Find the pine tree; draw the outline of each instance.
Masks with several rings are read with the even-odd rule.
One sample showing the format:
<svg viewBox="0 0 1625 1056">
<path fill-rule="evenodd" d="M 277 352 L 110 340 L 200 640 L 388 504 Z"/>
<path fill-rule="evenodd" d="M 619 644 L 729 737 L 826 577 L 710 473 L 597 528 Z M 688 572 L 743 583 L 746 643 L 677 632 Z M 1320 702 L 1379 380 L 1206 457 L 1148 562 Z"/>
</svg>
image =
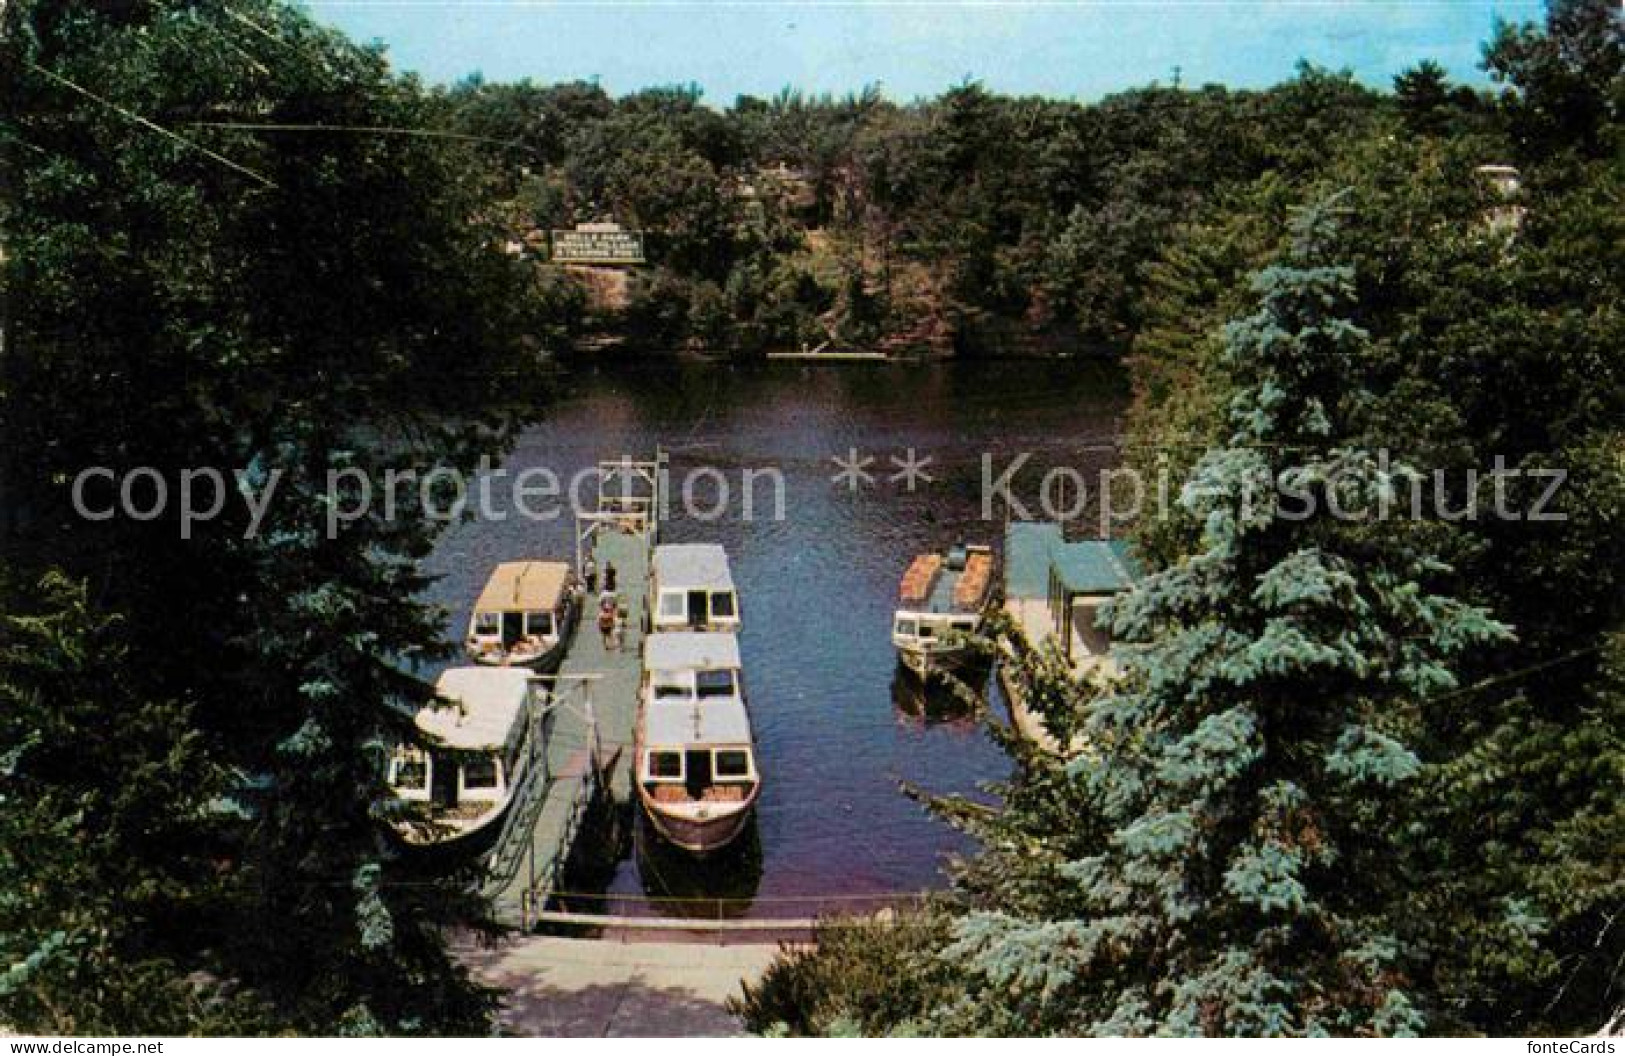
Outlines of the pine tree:
<svg viewBox="0 0 1625 1056">
<path fill-rule="evenodd" d="M 1410 981 L 1418 952 L 1402 947 L 1407 880 L 1398 856 L 1404 787 L 1422 768 L 1406 741 L 1429 697 L 1455 687 L 1451 665 L 1464 651 L 1509 633 L 1482 611 L 1429 591 L 1441 569 L 1399 523 L 1355 531 L 1328 507 L 1371 513 L 1399 490 L 1408 472 L 1348 442 L 1363 400 L 1358 370 L 1368 337 L 1347 319 L 1353 273 L 1324 259 L 1336 208 L 1324 203 L 1297 216 L 1288 258 L 1256 276 L 1259 310 L 1226 328 L 1223 363 L 1234 377 L 1230 440 L 1201 459 L 1180 500 L 1204 527 L 1198 551 L 1144 581 L 1113 608 L 1111 628 L 1123 645 L 1123 677 L 1085 707 L 1081 723 L 1093 747 L 1065 765 L 1083 814 L 1070 828 L 1104 833 L 1096 847 L 1050 868 L 1060 886 L 1039 915 L 1002 897 L 964 918 L 944 955 L 962 965 L 973 982 L 964 999 L 942 1012 L 937 1028 L 1120 1034 L 1409 1034 L 1427 1029 L 1427 999 Z"/>
<path fill-rule="evenodd" d="M 129 661 L 114 621 L 92 609 L 83 586 L 53 575 L 39 586 L 26 612 L 9 596 L 11 613 L 0 617 L 0 1024 L 58 1034 L 176 1034 L 196 1031 L 257 1032 L 269 1028 L 268 1009 L 223 985 L 222 960 L 188 947 L 186 931 L 223 893 L 208 856 L 209 804 L 225 785 L 226 774 L 212 762 L 183 702 L 149 702 L 132 692 L 122 673 Z"/>
<path fill-rule="evenodd" d="M 0 661 L 0 691 L 51 719 L 40 745 L 24 722 L 0 724 L 0 759 L 16 761 L 31 807 L 15 821 L 41 837 L 39 859 L 8 863 L 0 922 L 0 952 L 32 958 L 66 925 L 40 936 L 30 920 L 57 920 L 56 891 L 39 878 L 74 878 L 93 920 L 118 919 L 105 955 L 117 970 L 201 972 L 265 1013 L 238 1028 L 326 1033 L 482 1033 L 493 1001 L 447 954 L 443 926 L 468 905 L 459 878 L 401 883 L 385 833 L 382 758 L 428 690 L 405 669 L 444 645 L 442 615 L 423 601 L 418 564 L 447 523 L 410 494 L 334 532 L 330 474 L 472 470 L 480 453 L 502 453 L 523 368 L 518 323 L 529 308 L 520 271 L 496 249 L 464 146 L 438 137 L 369 134 L 375 128 L 434 130 L 444 104 L 414 81 L 392 75 L 378 50 L 354 46 L 278 0 L 106 5 L 25 0 L 0 10 L 0 97 L 5 99 L 3 230 L 7 255 L 6 387 L 0 394 L 6 444 L 31 454 L 9 468 L 31 508 L 8 553 L 35 583 L 51 565 L 88 584 L 96 614 L 119 617 L 93 634 L 118 678 L 102 686 L 84 672 L 72 637 L 21 639 Z M 256 529 L 230 483 L 219 515 L 183 535 L 174 519 L 88 521 L 72 511 L 67 483 L 92 466 L 150 466 L 172 483 L 186 467 L 210 467 L 272 499 Z M 19 993 L 0 1013 L 14 1028 L 68 1029 L 44 1002 L 103 1011 L 78 1021 L 112 1033 L 162 1023 L 165 1033 L 226 1029 L 220 1019 L 181 1001 L 103 1005 L 94 975 L 41 974 L 56 990 Z M 75 805 L 119 793 L 117 760 L 127 775 L 143 774 L 147 831 Z M 90 749 L 142 717 L 110 761 Z M 14 613 L 60 610 L 19 587 Z M 167 917 L 148 912 L 148 881 L 163 882 Z M 211 779 L 193 788 L 164 776 L 185 764 Z M 187 838 L 140 840 L 177 828 L 187 818 Z M 77 686 L 71 709 L 46 707 Z M 71 674 L 54 688 L 39 670 Z M 76 751 L 97 765 L 62 765 Z"/>
</svg>

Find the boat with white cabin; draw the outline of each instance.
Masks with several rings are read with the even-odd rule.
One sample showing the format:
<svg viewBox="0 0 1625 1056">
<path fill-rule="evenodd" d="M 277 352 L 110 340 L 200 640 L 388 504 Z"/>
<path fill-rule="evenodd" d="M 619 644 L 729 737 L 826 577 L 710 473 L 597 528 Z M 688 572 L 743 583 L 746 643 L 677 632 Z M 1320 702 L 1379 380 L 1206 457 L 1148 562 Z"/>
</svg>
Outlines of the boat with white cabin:
<svg viewBox="0 0 1625 1056">
<path fill-rule="evenodd" d="M 650 621 L 654 631 L 737 631 L 741 624 L 740 608 L 727 554 L 722 546 L 714 544 L 664 544 L 653 548 L 650 570 Z"/>
<path fill-rule="evenodd" d="M 454 667 L 443 672 L 435 684 L 438 700 L 420 709 L 413 718 L 419 739 L 396 748 L 389 761 L 387 779 L 396 796 L 412 808 L 392 824 L 402 841 L 415 846 L 484 844 L 486 835 L 493 837 L 531 763 L 533 730 L 531 673 L 522 667 Z"/>
<path fill-rule="evenodd" d="M 956 545 L 944 553 L 917 554 L 902 577 L 899 590 L 899 606 L 894 613 L 891 637 L 903 667 L 923 679 L 964 668 L 981 657 L 970 638 L 981 631 L 991 603 L 994 584 L 994 555 L 987 545 Z"/>
<path fill-rule="evenodd" d="M 738 638 L 729 632 L 654 632 L 645 642 L 634 760 L 637 793 L 650 824 L 666 841 L 690 853 L 705 854 L 727 847 L 743 832 L 762 789 L 743 684 Z"/>
<path fill-rule="evenodd" d="M 580 598 L 573 569 L 565 562 L 529 560 L 500 563 L 493 571 L 472 608 L 465 643 L 465 652 L 475 663 L 492 666 L 519 666 L 547 672 L 558 666 L 579 616 Z"/>
</svg>

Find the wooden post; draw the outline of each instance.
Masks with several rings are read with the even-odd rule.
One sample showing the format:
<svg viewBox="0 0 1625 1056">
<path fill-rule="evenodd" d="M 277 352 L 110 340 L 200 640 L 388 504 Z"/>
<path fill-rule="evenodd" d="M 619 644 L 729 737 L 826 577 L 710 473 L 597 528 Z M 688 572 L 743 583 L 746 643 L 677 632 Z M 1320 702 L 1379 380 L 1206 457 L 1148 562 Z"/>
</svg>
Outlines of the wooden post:
<svg viewBox="0 0 1625 1056">
<path fill-rule="evenodd" d="M 601 752 L 596 721 L 591 682 L 585 682 L 583 686 L 585 701 L 585 714 L 588 726 L 589 748 L 593 770 L 598 771 L 601 767 Z"/>
</svg>

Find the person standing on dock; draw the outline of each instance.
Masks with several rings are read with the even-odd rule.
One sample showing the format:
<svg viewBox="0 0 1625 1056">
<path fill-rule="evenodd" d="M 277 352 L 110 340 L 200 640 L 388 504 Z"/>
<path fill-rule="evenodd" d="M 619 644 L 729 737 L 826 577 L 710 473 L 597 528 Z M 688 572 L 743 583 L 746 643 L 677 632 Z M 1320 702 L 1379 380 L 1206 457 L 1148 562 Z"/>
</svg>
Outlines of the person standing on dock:
<svg viewBox="0 0 1625 1056">
<path fill-rule="evenodd" d="M 619 652 L 624 649 L 628 612 L 627 607 L 623 602 L 616 605 L 613 639 L 615 651 Z"/>
<path fill-rule="evenodd" d="M 606 562 L 604 573 L 604 587 L 606 594 L 613 595 L 616 590 L 617 580 L 617 572 L 616 568 L 612 562 Z"/>
<path fill-rule="evenodd" d="M 586 557 L 582 571 L 588 595 L 596 593 L 598 573 L 595 559 L 590 552 Z"/>
<path fill-rule="evenodd" d="M 602 638 L 603 646 L 606 651 L 613 651 L 616 647 L 615 642 L 616 620 L 616 610 L 613 598 L 606 594 L 605 598 L 601 601 L 598 616 L 598 628 Z"/>
</svg>

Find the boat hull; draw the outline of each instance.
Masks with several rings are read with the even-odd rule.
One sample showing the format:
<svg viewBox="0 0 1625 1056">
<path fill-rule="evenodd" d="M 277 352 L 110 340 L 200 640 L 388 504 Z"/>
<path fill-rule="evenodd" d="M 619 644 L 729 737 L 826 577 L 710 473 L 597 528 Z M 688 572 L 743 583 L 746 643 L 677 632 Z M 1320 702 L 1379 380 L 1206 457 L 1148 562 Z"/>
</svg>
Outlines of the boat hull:
<svg viewBox="0 0 1625 1056">
<path fill-rule="evenodd" d="M 897 646 L 897 654 L 903 668 L 918 678 L 927 679 L 947 674 L 953 674 L 974 666 L 979 658 L 975 650 L 968 647 L 955 649 L 926 651 Z"/>
<path fill-rule="evenodd" d="M 517 657 L 507 654 L 479 653 L 472 650 L 466 652 L 473 662 L 483 666 L 500 667 L 523 667 L 543 674 L 552 672 L 558 667 L 566 650 L 567 640 L 563 638 L 550 648 L 533 656 L 521 656 Z"/>
<path fill-rule="evenodd" d="M 754 809 L 754 801 L 741 809 L 703 820 L 682 817 L 664 810 L 644 796 L 642 800 L 646 815 L 655 831 L 668 843 L 688 853 L 701 855 L 714 853 L 731 845 L 745 829 Z"/>
<path fill-rule="evenodd" d="M 486 852 L 494 845 L 512 801 L 511 796 L 469 824 L 436 823 L 431 815 L 429 828 L 399 823 L 389 826 L 396 843 L 417 858 L 450 859 L 473 858 Z"/>
<path fill-rule="evenodd" d="M 573 602 L 567 610 L 564 619 L 562 632 L 551 646 L 533 656 L 515 657 L 511 654 L 485 652 L 465 647 L 465 653 L 471 661 L 482 666 L 503 667 L 524 667 L 542 674 L 553 673 L 561 663 L 579 620 L 579 604 Z"/>
</svg>

